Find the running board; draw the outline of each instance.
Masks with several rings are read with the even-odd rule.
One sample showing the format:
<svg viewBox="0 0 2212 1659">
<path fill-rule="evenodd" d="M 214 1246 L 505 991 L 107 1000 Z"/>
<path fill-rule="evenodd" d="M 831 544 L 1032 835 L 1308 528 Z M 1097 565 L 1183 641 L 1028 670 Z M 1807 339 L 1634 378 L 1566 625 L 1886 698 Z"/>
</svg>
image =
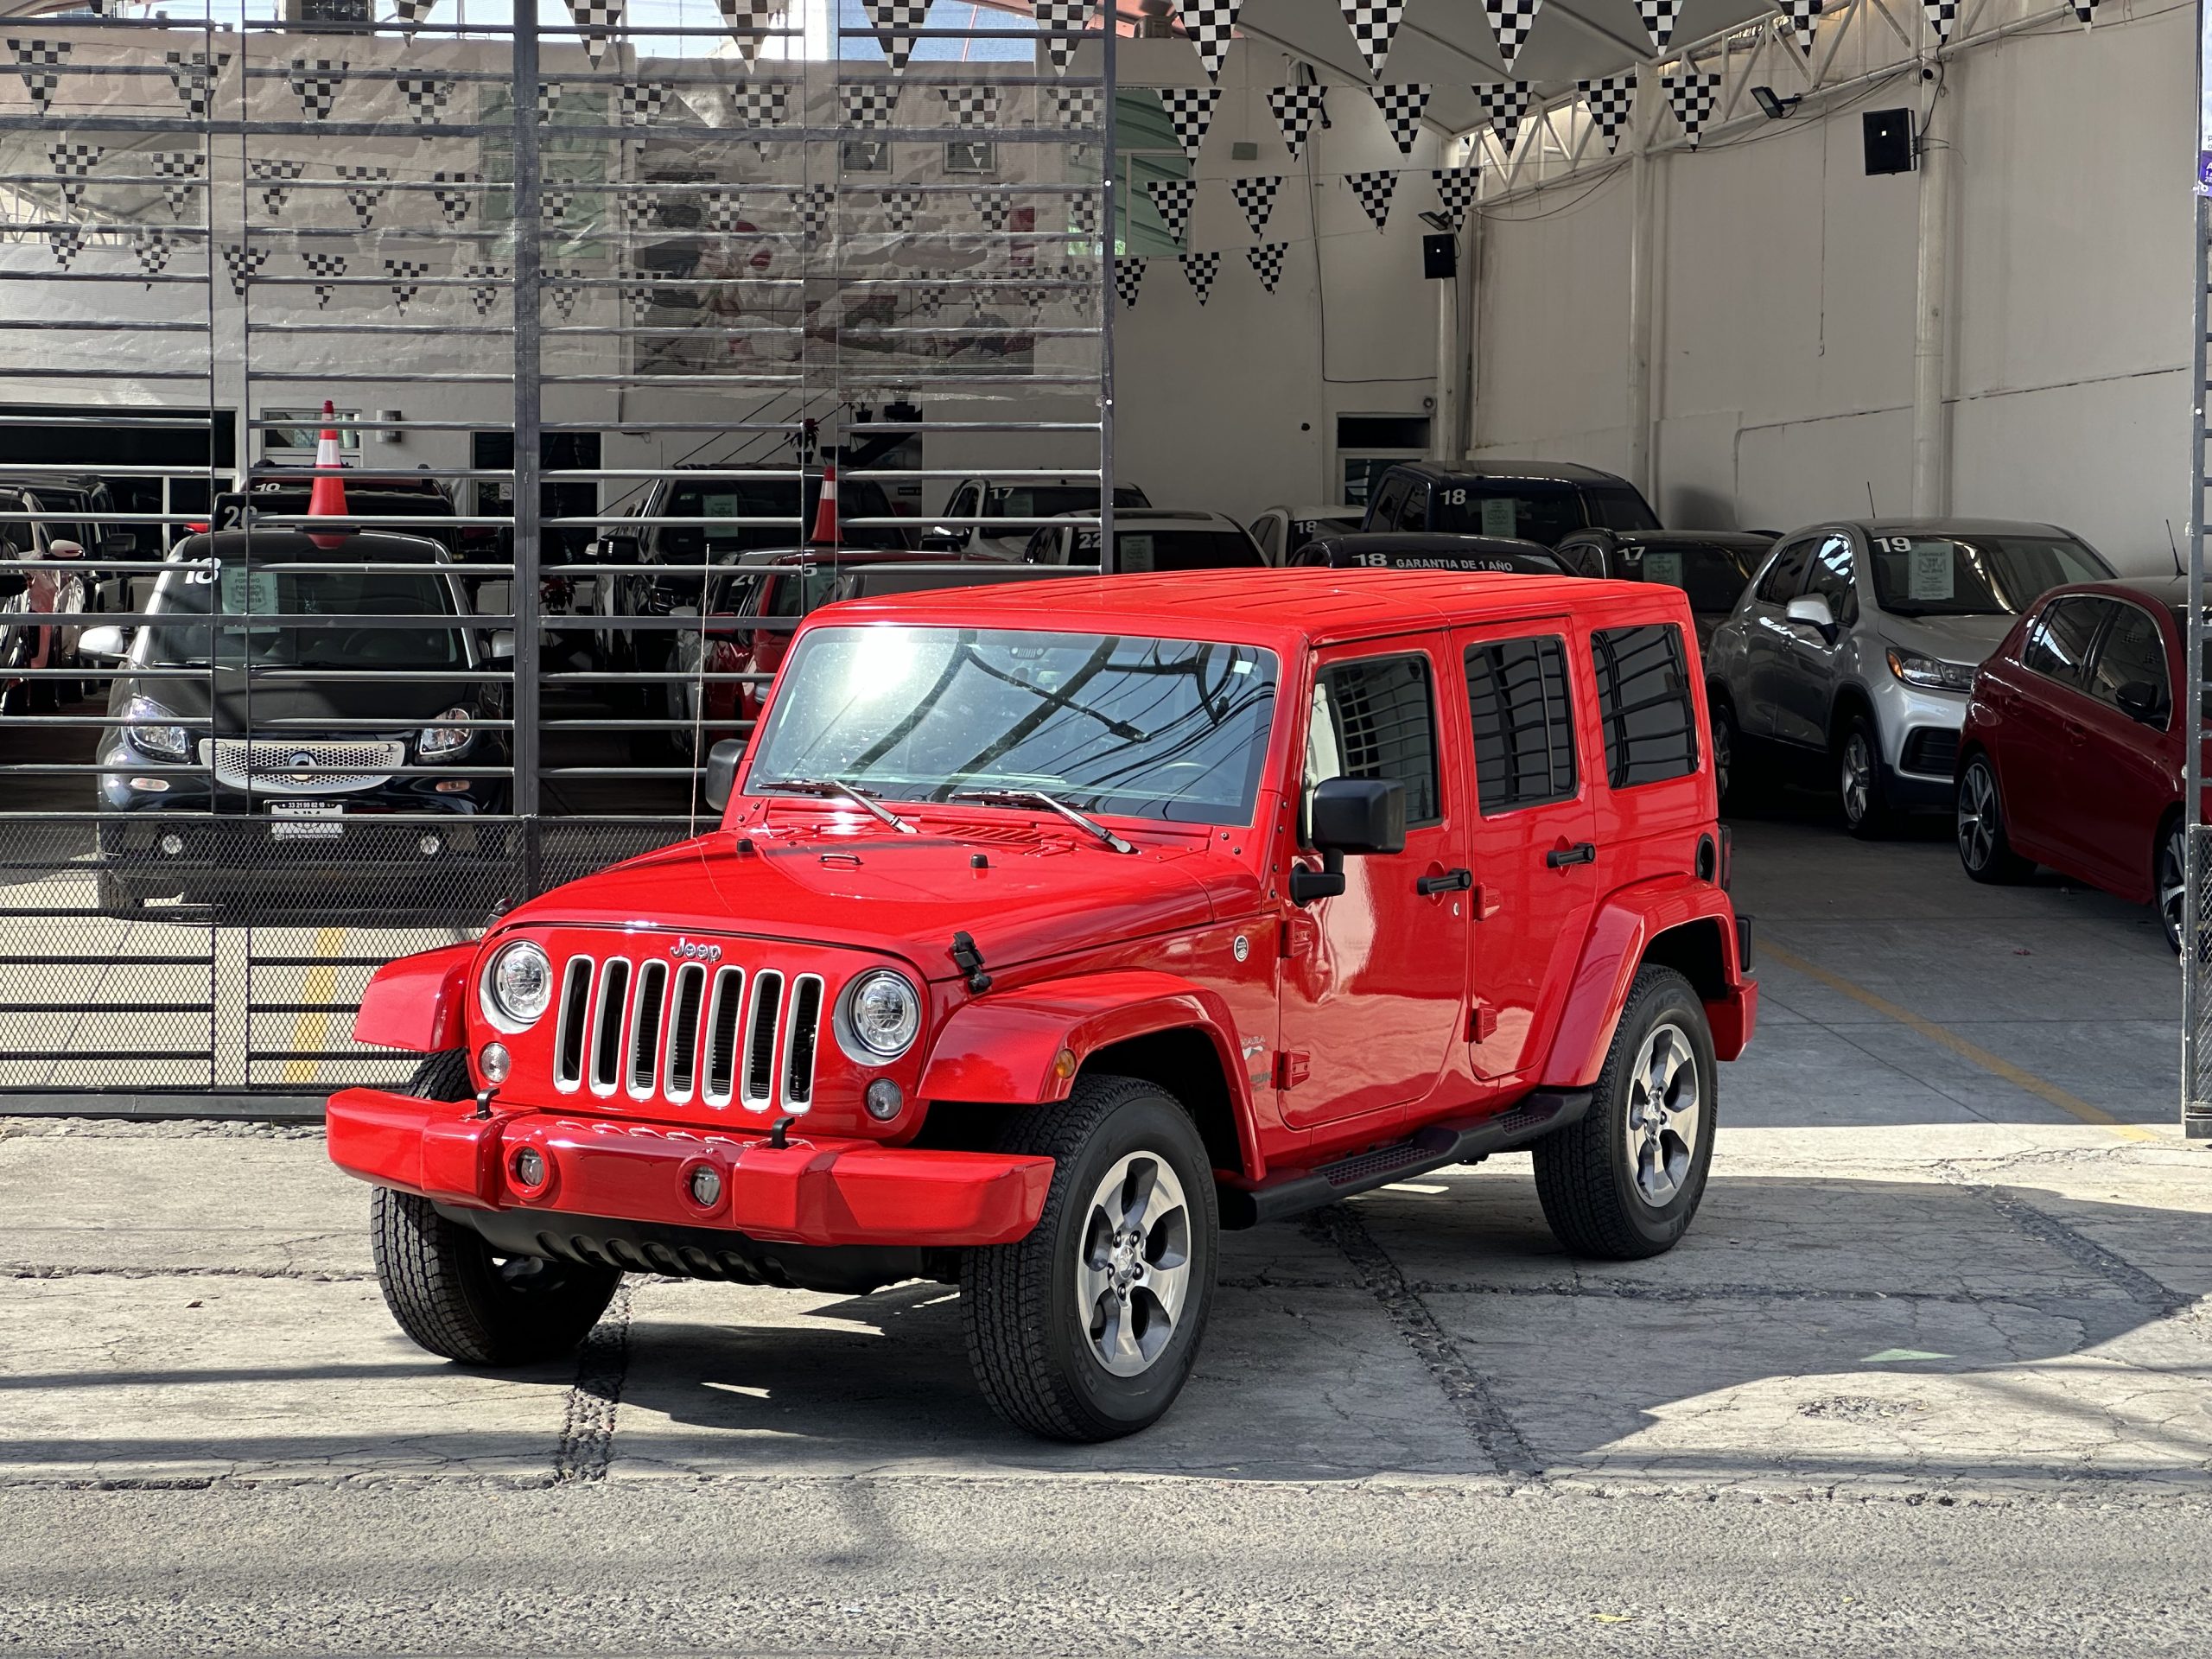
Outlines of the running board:
<svg viewBox="0 0 2212 1659">
<path fill-rule="evenodd" d="M 1309 1170 L 1291 1172 L 1248 1189 L 1220 1189 L 1220 1224 L 1224 1230 L 1239 1230 L 1299 1215 L 1345 1198 L 1452 1164 L 1471 1162 L 1494 1153 L 1514 1149 L 1581 1120 L 1592 1104 L 1592 1090 L 1533 1091 L 1505 1112 L 1467 1124 L 1440 1122 L 1428 1126 L 1407 1141 L 1377 1147 Z"/>
</svg>

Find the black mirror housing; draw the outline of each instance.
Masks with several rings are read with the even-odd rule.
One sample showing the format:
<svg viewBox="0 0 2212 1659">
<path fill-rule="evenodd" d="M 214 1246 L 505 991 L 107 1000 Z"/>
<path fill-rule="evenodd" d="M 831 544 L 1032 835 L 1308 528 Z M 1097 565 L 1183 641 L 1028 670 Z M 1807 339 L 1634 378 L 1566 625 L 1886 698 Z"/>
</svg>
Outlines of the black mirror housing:
<svg viewBox="0 0 2212 1659">
<path fill-rule="evenodd" d="M 2161 688 L 2148 681 L 2131 681 L 2120 685 L 2115 691 L 2115 699 L 2121 709 L 2137 721 L 2148 724 L 2163 726 L 2167 714 L 2165 696 Z"/>
<path fill-rule="evenodd" d="M 737 740 L 724 740 L 715 743 L 708 753 L 702 791 L 706 804 L 716 812 L 724 811 L 734 792 L 735 774 L 745 753 L 745 743 Z"/>
<path fill-rule="evenodd" d="M 1318 850 L 1341 855 L 1395 854 L 1402 850 L 1406 841 L 1405 790 L 1396 780 L 1336 777 L 1319 784 L 1312 797 L 1309 812 L 1309 837 Z"/>
</svg>

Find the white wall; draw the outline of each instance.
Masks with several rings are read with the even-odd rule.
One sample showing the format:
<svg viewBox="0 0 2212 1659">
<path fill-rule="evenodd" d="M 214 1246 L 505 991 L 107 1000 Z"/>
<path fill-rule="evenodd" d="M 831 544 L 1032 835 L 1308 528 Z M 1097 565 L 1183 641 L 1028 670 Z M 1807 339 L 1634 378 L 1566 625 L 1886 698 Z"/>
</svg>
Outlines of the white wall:
<svg viewBox="0 0 2212 1659">
<path fill-rule="evenodd" d="M 2192 76 L 2190 14 L 2177 12 L 2018 36 L 1967 52 L 1949 66 L 1943 113 L 1951 128 L 1955 229 L 1947 410 L 1954 452 L 1953 512 L 2057 520 L 2082 532 L 2125 570 L 2168 568 L 2165 519 L 2186 523 Z M 1655 157 L 1654 195 L 1662 227 L 1656 268 L 1654 502 L 1669 524 L 1783 527 L 1832 514 L 1909 511 L 1916 176 L 1864 176 L 1860 110 L 1913 102 L 1916 83 L 1904 78 L 1839 114 L 1745 129 L 1698 152 Z M 1508 205 L 1484 224 L 1475 442 L 1478 454 L 1580 460 L 1618 468 L 1625 461 L 1628 191 L 1625 170 L 1575 206 L 1576 184 Z"/>
</svg>

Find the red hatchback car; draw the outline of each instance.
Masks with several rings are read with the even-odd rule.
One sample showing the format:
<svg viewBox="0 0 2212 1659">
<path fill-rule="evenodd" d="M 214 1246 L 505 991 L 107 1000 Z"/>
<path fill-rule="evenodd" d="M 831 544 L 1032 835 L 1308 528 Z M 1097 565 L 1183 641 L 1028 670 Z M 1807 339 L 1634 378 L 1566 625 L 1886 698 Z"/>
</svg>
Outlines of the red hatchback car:
<svg viewBox="0 0 2212 1659">
<path fill-rule="evenodd" d="M 2186 709 L 2186 582 L 2180 578 L 2150 578 L 2074 585 L 2052 589 L 2024 614 L 1976 676 L 1961 736 L 1957 785 L 1956 840 L 1967 874 L 1986 883 L 2018 880 L 2041 863 L 2126 899 L 2158 905 L 2169 942 L 2178 951 L 2182 916 L 2185 739 L 2195 722 L 2176 714 Z"/>
</svg>

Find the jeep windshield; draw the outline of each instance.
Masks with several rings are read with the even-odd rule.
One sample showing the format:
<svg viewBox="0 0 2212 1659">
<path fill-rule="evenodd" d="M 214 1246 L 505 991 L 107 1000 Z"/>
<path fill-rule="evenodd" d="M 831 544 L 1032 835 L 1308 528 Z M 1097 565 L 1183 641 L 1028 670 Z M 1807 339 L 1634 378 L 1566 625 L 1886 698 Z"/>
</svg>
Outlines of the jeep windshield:
<svg viewBox="0 0 2212 1659">
<path fill-rule="evenodd" d="M 874 626 L 818 628 L 803 637 L 782 671 L 768 718 L 753 747 L 747 779 L 823 779 L 861 787 L 887 802 L 939 802 L 976 790 L 1039 790 L 1079 810 L 1212 826 L 1249 823 L 1274 715 L 1279 665 L 1274 653 L 1254 646 L 1160 639 L 970 628 Z"/>
<path fill-rule="evenodd" d="M 1973 535 L 1870 535 L 1875 594 L 1883 610 L 1904 617 L 2017 614 L 2055 586 L 2109 579 L 2114 573 L 2083 543 L 2063 537 Z"/>
<path fill-rule="evenodd" d="M 173 569 L 163 574 L 149 611 L 148 666 L 429 670 L 462 666 L 466 650 L 459 626 L 381 622 L 379 619 L 455 615 L 456 605 L 444 579 L 435 575 L 376 569 L 295 570 L 279 563 L 251 566 L 226 563 L 218 569 Z M 302 625 L 232 619 L 280 616 L 301 619 Z"/>
</svg>

